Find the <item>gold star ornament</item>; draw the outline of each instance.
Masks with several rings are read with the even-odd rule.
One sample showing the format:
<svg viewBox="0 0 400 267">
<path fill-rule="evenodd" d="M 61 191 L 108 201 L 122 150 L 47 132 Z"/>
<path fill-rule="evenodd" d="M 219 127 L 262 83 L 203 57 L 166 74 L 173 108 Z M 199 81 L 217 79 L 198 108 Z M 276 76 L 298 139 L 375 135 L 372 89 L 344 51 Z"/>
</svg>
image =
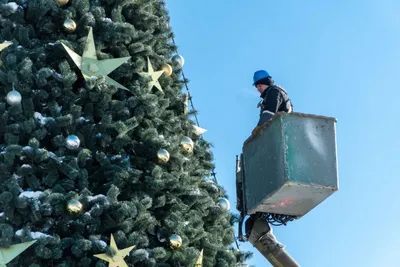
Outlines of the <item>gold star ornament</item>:
<svg viewBox="0 0 400 267">
<path fill-rule="evenodd" d="M 160 76 L 164 73 L 164 70 L 158 71 L 154 71 L 151 63 L 148 57 L 147 56 L 148 66 L 148 72 L 144 72 L 140 73 L 140 75 L 145 76 L 150 76 L 151 80 L 148 85 L 149 89 L 150 89 L 154 86 L 159 90 L 162 92 L 163 92 L 162 88 L 158 80 Z"/>
<path fill-rule="evenodd" d="M 117 247 L 113 236 L 111 233 L 110 247 L 114 250 L 116 254 L 112 257 L 106 254 L 98 254 L 94 255 L 94 256 L 103 260 L 109 262 L 109 267 L 128 267 L 128 266 L 124 260 L 124 259 L 135 246 L 133 246 L 120 250 L 119 251 Z"/>
<path fill-rule="evenodd" d="M 195 264 L 195 267 L 202 267 L 203 259 L 203 250 L 201 250 L 200 254 Z"/>
<path fill-rule="evenodd" d="M 35 240 L 31 241 L 18 244 L 12 245 L 10 247 L 6 248 L 0 248 L 0 266 L 5 266 L 16 257 L 24 251 L 34 243 L 37 241 Z"/>
<path fill-rule="evenodd" d="M 198 136 L 202 135 L 203 133 L 207 132 L 207 130 L 203 128 L 199 127 L 195 125 L 193 125 L 194 133 Z"/>
<path fill-rule="evenodd" d="M 6 48 L 12 44 L 12 42 L 3 42 L 5 43 L 1 43 L 0 46 L 0 51 L 1 51 Z"/>
<path fill-rule="evenodd" d="M 62 43 L 63 46 L 71 58 L 77 66 L 81 71 L 84 78 L 88 79 L 93 76 L 105 76 L 106 82 L 109 84 L 121 89 L 128 90 L 128 89 L 114 80 L 106 76 L 124 63 L 126 63 L 131 57 L 116 58 L 114 59 L 98 60 L 97 58 L 93 35 L 91 26 L 89 32 L 86 42 L 84 50 L 82 57 L 77 54 L 72 50 Z"/>
</svg>

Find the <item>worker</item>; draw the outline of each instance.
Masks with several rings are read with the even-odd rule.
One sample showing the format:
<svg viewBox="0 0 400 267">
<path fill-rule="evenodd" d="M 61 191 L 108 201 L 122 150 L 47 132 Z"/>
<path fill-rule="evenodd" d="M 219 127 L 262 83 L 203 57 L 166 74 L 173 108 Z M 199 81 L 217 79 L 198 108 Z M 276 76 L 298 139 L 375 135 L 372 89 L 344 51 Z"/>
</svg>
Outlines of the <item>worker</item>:
<svg viewBox="0 0 400 267">
<path fill-rule="evenodd" d="M 257 126 L 253 129 L 252 134 L 256 134 L 263 124 L 269 121 L 276 113 L 280 112 L 284 112 L 289 113 L 293 111 L 293 106 L 291 100 L 289 99 L 287 91 L 282 87 L 278 85 L 275 85 L 273 80 L 270 74 L 265 70 L 259 70 L 254 73 L 253 80 L 253 84 L 257 89 L 262 99 L 258 104 L 257 107 L 260 107 L 260 117 Z M 237 179 L 236 183 L 237 189 L 237 208 L 242 212 L 243 199 L 242 190 L 242 183 L 243 183 L 241 179 Z M 260 215 L 258 214 L 252 214 L 246 222 L 245 231 L 248 237 L 253 227 L 254 222 Z M 242 219 L 244 219 L 244 214 L 242 214 Z M 238 166 L 236 167 L 240 166 L 240 160 Z"/>
<path fill-rule="evenodd" d="M 260 117 L 256 129 L 253 130 L 253 132 L 262 125 L 269 121 L 277 112 L 284 112 L 289 113 L 293 111 L 293 106 L 291 100 L 289 99 L 287 91 L 279 85 L 275 85 L 273 80 L 270 74 L 265 70 L 259 70 L 254 73 L 253 80 L 253 84 L 257 89 L 262 99 L 256 107 L 260 107 Z"/>
</svg>

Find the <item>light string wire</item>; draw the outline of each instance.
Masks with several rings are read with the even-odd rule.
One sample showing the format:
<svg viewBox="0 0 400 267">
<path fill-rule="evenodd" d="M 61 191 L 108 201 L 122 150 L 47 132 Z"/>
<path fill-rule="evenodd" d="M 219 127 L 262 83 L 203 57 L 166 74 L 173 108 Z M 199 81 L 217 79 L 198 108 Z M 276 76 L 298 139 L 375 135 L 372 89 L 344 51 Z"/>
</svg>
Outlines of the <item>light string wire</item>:
<svg viewBox="0 0 400 267">
<path fill-rule="evenodd" d="M 183 66 L 181 66 L 181 73 L 186 91 L 187 91 L 187 95 L 191 110 L 193 113 L 197 126 L 200 127 L 199 121 L 197 116 L 195 107 L 194 106 L 188 85 L 186 77 L 183 70 Z M 175 48 L 175 52 L 177 56 L 180 56 L 178 49 L 178 47 L 175 42 L 175 40 L 173 35 L 173 33 L 171 37 L 172 43 L 173 43 Z M 215 166 L 212 170 L 211 175 L 213 178 L 214 182 L 218 184 L 217 177 L 216 178 Z M 237 249 L 239 249 L 239 245 L 237 239 L 238 239 L 233 232 L 233 237 L 235 241 Z M 161 7 L 162 9 L 162 5 L 166 5 L 164 0 L 160 0 L 159 2 Z M 169 24 L 169 28 L 172 29 L 171 25 L 167 22 Z M 199 137 L 202 139 L 202 136 Z"/>
</svg>

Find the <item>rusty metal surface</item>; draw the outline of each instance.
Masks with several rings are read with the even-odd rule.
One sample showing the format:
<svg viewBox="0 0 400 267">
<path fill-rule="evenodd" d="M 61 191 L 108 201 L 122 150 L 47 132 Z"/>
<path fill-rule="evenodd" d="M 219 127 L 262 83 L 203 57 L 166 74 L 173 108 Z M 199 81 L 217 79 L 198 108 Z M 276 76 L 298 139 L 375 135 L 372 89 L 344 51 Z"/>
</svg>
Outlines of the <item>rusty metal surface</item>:
<svg viewBox="0 0 400 267">
<path fill-rule="evenodd" d="M 244 143 L 242 165 L 245 173 L 244 184 L 244 192 L 246 213 L 251 214 L 258 211 L 288 215 L 302 216 L 318 205 L 338 189 L 338 175 L 336 141 L 336 119 L 322 116 L 297 113 L 275 115 L 272 120 Z"/>
</svg>

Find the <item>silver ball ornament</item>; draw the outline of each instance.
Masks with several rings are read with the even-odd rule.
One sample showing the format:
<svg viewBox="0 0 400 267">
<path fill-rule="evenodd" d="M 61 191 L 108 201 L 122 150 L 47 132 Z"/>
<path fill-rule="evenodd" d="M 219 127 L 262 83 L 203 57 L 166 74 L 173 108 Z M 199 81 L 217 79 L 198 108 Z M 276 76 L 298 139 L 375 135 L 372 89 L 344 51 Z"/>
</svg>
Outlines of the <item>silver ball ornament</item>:
<svg viewBox="0 0 400 267">
<path fill-rule="evenodd" d="M 169 161 L 170 157 L 170 155 L 168 151 L 164 149 L 160 149 L 157 153 L 157 157 L 159 162 L 162 163 L 167 163 Z"/>
<path fill-rule="evenodd" d="M 184 64 L 184 58 L 180 55 L 176 55 L 172 57 L 172 60 L 173 64 L 179 68 L 182 68 Z"/>
<path fill-rule="evenodd" d="M 79 148 L 80 144 L 80 138 L 75 135 L 69 135 L 66 139 L 66 147 L 71 150 L 75 150 L 75 149 Z"/>
<path fill-rule="evenodd" d="M 17 91 L 13 89 L 13 90 L 8 93 L 6 97 L 6 100 L 9 105 L 17 105 L 21 103 L 22 98 L 21 94 Z"/>
<path fill-rule="evenodd" d="M 71 33 L 75 31 L 77 26 L 74 20 L 70 19 L 66 19 L 63 24 L 64 29 L 68 32 Z"/>
<path fill-rule="evenodd" d="M 228 211 L 230 210 L 230 203 L 228 199 L 224 198 L 220 198 L 218 201 L 218 204 L 220 208 L 225 210 Z"/>
</svg>

